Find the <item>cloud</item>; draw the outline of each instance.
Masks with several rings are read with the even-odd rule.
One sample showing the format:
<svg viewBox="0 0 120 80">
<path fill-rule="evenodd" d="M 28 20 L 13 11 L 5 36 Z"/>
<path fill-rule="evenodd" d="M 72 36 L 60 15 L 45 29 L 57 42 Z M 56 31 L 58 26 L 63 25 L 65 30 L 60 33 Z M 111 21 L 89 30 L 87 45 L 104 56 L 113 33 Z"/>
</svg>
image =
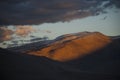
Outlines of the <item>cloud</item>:
<svg viewBox="0 0 120 80">
<path fill-rule="evenodd" d="M 0 27 L 0 42 L 7 41 L 12 39 L 11 35 L 13 34 L 13 31 L 5 27 Z"/>
<path fill-rule="evenodd" d="M 120 7 L 120 1 L 118 0 L 61 0 L 29 0 L 1 0 L 0 3 L 0 11 L 1 9 L 0 16 L 0 25 L 28 25 L 35 24 L 50 23 L 54 23 L 60 21 L 69 21 L 78 18 L 83 18 L 89 16 L 94 15 L 99 12 L 100 12 L 105 8 L 114 4 L 115 5 L 118 7 Z M 105 1 L 110 1 L 103 8 L 98 7 Z"/>
<path fill-rule="evenodd" d="M 43 33 L 47 33 L 48 34 L 53 33 L 49 30 L 43 30 L 37 29 L 29 25 L 23 25 L 25 26 L 21 25 L 17 25 L 16 27 L 15 25 L 13 29 L 9 27 L 9 28 L 4 26 L 0 27 L 0 43 L 4 41 L 8 41 L 15 38 L 16 37 L 26 37 L 30 35 L 32 33 L 40 32 Z M 16 36 L 13 36 L 14 35 Z"/>
<path fill-rule="evenodd" d="M 24 37 L 25 37 L 31 33 L 37 31 L 31 26 L 24 26 L 18 25 L 20 26 L 17 26 L 15 32 L 13 33 L 19 36 Z"/>
<path fill-rule="evenodd" d="M 36 32 L 36 28 L 35 30 L 32 26 L 22 26 L 20 25 L 16 27 L 15 30 L 10 29 L 6 27 L 0 27 L 0 42 L 7 41 L 8 41 L 14 38 L 12 35 L 13 35 L 13 34 L 21 37 L 25 37 L 29 35 L 30 33 L 35 32 Z"/>
</svg>

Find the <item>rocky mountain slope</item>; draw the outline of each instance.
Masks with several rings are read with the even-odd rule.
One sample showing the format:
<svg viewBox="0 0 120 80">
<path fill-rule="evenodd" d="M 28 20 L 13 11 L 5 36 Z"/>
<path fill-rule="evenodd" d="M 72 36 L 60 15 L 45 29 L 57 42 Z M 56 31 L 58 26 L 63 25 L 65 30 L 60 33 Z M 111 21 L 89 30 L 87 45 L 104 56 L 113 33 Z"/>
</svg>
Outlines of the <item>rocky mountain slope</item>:
<svg viewBox="0 0 120 80">
<path fill-rule="evenodd" d="M 53 41 L 54 42 L 41 49 L 35 50 L 37 51 L 32 51 L 32 50 L 27 53 L 29 54 L 39 56 L 44 56 L 51 59 L 64 62 L 65 61 L 73 60 L 84 56 L 96 51 L 106 46 L 113 41 L 110 38 L 103 34 L 98 32 L 79 32 L 81 33 L 76 33 L 63 35 L 59 37 L 58 37 Z"/>
</svg>

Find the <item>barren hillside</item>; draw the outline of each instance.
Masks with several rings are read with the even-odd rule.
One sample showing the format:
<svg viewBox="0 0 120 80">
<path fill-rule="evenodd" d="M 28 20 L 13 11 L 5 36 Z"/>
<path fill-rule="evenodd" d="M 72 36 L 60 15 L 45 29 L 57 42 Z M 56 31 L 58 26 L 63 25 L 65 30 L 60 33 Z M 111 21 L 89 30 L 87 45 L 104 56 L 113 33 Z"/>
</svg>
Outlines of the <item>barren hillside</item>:
<svg viewBox="0 0 120 80">
<path fill-rule="evenodd" d="M 44 56 L 51 59 L 64 62 L 65 61 L 67 61 L 79 58 L 84 56 L 90 53 L 100 49 L 104 47 L 110 43 L 111 41 L 111 39 L 105 35 L 101 33 L 97 32 L 81 32 L 79 33 L 69 34 L 61 36 L 57 38 L 56 37 L 56 41 L 44 48 L 36 51 L 30 51 L 28 54 L 39 56 Z"/>
</svg>

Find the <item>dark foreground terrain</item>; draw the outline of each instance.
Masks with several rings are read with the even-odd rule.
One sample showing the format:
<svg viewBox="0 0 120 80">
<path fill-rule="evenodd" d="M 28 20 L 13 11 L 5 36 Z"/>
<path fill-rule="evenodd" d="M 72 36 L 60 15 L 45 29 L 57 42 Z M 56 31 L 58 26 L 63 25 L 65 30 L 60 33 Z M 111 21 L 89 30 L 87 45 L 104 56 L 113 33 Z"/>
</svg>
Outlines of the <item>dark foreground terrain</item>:
<svg viewBox="0 0 120 80">
<path fill-rule="evenodd" d="M 120 72 L 120 39 L 114 39 L 113 42 L 104 48 L 100 50 L 83 57 L 79 59 L 66 62 L 59 62 L 48 59 L 44 57 L 30 56 L 32 55 L 18 53 L 12 52 L 4 49 L 0 49 L 0 70 L 1 74 L 0 77 L 1 78 L 0 80 L 119 80 Z"/>
</svg>

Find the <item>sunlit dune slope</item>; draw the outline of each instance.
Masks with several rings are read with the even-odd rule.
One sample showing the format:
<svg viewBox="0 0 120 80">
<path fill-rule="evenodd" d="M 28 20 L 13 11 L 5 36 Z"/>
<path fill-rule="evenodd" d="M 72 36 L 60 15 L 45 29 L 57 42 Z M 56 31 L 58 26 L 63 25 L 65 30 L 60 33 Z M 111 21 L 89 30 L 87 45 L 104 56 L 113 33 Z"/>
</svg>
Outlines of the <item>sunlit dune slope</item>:
<svg viewBox="0 0 120 80">
<path fill-rule="evenodd" d="M 28 54 L 39 56 L 44 56 L 51 59 L 63 62 L 73 60 L 84 56 L 91 53 L 104 47 L 109 44 L 112 40 L 110 38 L 103 34 L 98 32 L 79 32 L 81 33 L 68 34 L 61 36 L 55 39 L 55 41 L 51 44 L 44 48 L 36 51 L 30 51 Z"/>
</svg>

